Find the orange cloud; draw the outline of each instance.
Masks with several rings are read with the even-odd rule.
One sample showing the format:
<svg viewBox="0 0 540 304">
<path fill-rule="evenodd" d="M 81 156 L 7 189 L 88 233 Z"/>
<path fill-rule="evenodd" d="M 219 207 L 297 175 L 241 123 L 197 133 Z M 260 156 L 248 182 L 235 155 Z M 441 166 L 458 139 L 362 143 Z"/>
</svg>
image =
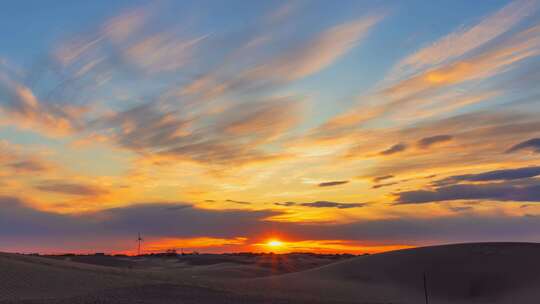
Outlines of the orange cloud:
<svg viewBox="0 0 540 304">
<path fill-rule="evenodd" d="M 220 250 L 226 250 L 227 247 L 236 246 L 242 246 L 246 244 L 247 238 L 243 237 L 229 238 L 197 237 L 195 238 L 162 238 L 158 240 L 144 243 L 144 249 L 146 253 L 151 252 L 163 252 L 168 249 L 178 249 L 176 250 L 184 249 L 189 250 L 206 249 L 210 248 Z"/>
<path fill-rule="evenodd" d="M 428 46 L 423 48 L 399 62 L 389 74 L 389 80 L 399 79 L 404 77 L 448 61 L 463 55 L 489 42 L 510 30 L 520 22 L 535 13 L 538 7 L 538 2 L 531 0 L 521 0 L 512 2 L 472 27 L 466 28 L 461 28 L 445 36 Z"/>
<path fill-rule="evenodd" d="M 3 101 L 5 104 L 0 106 L 0 113 L 5 115 L 4 124 L 12 124 L 20 127 L 37 131 L 45 135 L 60 136 L 64 136 L 72 133 L 77 129 L 80 118 L 88 111 L 87 107 L 71 105 L 62 105 L 54 103 L 46 103 L 38 99 L 34 94 L 31 89 L 7 77 L 6 75 L 0 74 L 0 90 L 4 90 L 6 95 Z"/>
<path fill-rule="evenodd" d="M 363 244 L 361 242 L 342 240 L 307 240 L 291 241 L 275 240 L 262 243 L 258 243 L 251 245 L 258 251 L 267 252 L 272 251 L 277 253 L 298 252 L 305 252 L 326 253 L 330 254 L 337 253 L 341 253 L 345 252 L 355 254 L 376 253 L 409 248 L 413 248 L 415 246 L 407 245 L 375 245 Z"/>
</svg>

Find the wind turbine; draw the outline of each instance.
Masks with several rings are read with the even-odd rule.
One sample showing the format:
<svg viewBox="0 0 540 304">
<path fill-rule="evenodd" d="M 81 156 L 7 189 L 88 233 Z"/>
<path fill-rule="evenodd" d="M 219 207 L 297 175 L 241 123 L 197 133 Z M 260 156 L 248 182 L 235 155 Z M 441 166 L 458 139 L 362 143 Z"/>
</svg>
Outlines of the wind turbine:
<svg viewBox="0 0 540 304">
<path fill-rule="evenodd" d="M 142 238 L 140 233 L 138 233 L 138 239 L 137 237 L 138 247 L 138 256 L 140 256 L 141 250 L 141 243 L 143 240 L 143 238 Z"/>
</svg>

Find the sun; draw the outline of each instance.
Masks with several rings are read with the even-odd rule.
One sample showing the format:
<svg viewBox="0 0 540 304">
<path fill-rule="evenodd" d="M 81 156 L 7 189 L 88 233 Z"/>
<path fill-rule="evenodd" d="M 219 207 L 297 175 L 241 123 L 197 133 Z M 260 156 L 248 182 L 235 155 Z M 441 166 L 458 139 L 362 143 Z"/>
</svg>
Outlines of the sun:
<svg viewBox="0 0 540 304">
<path fill-rule="evenodd" d="M 279 248 L 284 246 L 284 243 L 281 241 L 274 239 L 270 240 L 265 244 L 269 247 L 275 248 Z"/>
</svg>

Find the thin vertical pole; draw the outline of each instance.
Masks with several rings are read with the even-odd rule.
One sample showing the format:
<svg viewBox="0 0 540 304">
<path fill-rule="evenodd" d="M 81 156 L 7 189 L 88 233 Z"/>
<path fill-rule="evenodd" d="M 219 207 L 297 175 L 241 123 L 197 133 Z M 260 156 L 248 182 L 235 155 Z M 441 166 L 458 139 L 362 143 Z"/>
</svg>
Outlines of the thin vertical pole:
<svg viewBox="0 0 540 304">
<path fill-rule="evenodd" d="M 141 244 L 141 236 L 139 232 L 138 235 L 138 240 L 137 238 L 138 242 L 138 256 L 140 256 Z"/>
<path fill-rule="evenodd" d="M 427 285 L 426 272 L 424 272 L 423 275 L 423 284 L 424 288 L 425 302 L 427 304 L 429 304 L 428 292 Z"/>
</svg>

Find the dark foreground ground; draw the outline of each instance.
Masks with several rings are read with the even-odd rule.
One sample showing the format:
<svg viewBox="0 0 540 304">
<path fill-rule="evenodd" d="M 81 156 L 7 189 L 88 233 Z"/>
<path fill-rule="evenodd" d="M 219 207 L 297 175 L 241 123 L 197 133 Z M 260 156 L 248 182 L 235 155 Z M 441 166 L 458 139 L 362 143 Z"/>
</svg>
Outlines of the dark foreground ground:
<svg viewBox="0 0 540 304">
<path fill-rule="evenodd" d="M 449 245 L 402 250 L 367 256 L 351 257 L 336 257 L 309 255 L 271 255 L 263 256 L 245 255 L 221 256 L 147 257 L 138 258 L 120 257 L 42 257 L 0 254 L 0 304 L 13 303 L 182 303 L 315 303 L 424 303 L 423 275 L 426 274 L 431 303 L 540 303 L 540 244 L 522 243 L 483 243 Z"/>
</svg>

